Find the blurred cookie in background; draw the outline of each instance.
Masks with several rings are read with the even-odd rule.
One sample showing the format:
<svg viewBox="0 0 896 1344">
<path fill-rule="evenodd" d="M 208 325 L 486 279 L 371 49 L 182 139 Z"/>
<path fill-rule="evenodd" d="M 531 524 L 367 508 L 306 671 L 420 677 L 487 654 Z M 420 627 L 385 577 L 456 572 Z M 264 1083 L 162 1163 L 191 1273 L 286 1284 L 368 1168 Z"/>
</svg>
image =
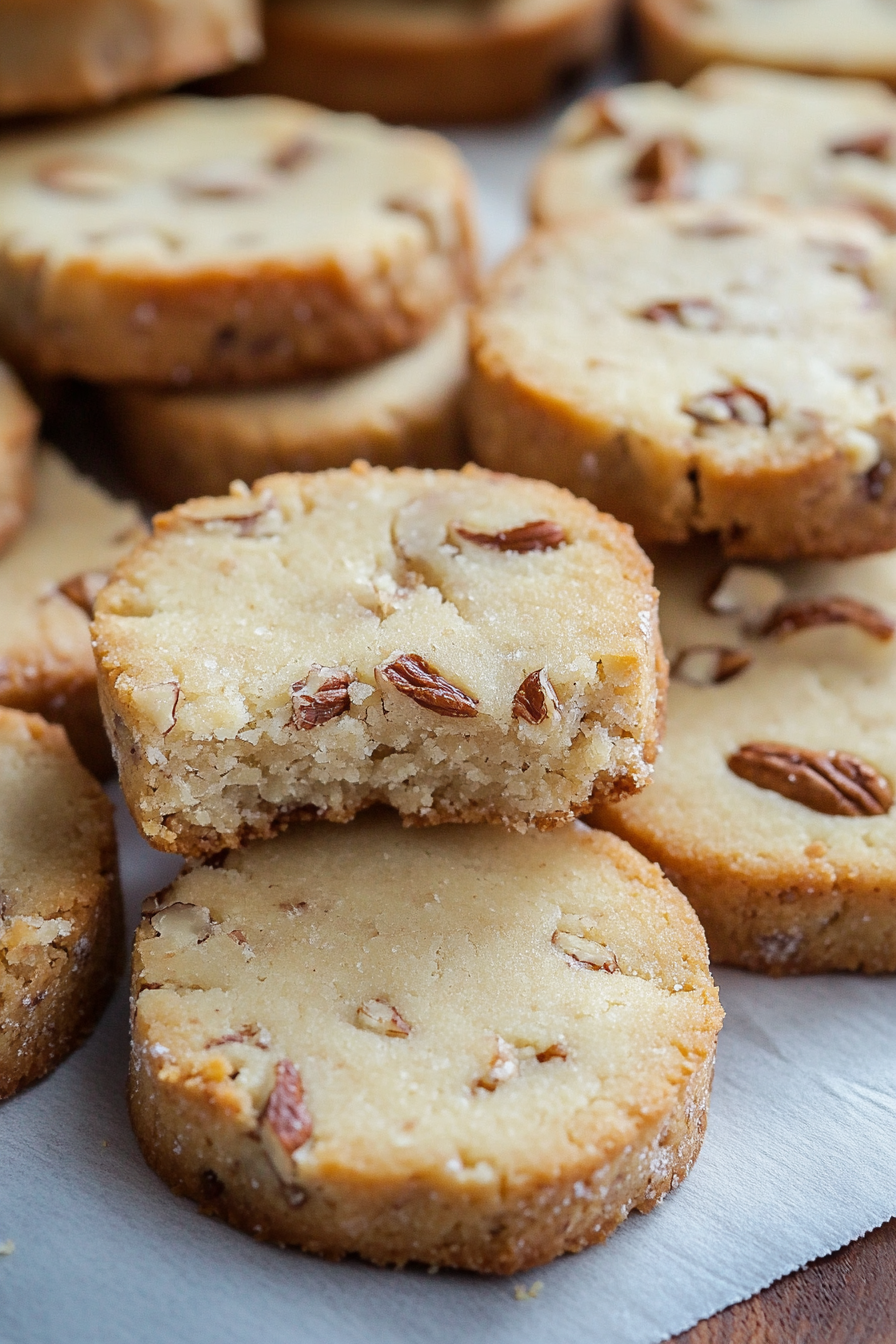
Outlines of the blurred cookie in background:
<svg viewBox="0 0 896 1344">
<path fill-rule="evenodd" d="M 265 9 L 266 56 L 261 63 L 225 81 L 227 90 L 276 92 L 304 98 L 341 111 L 364 111 L 395 122 L 473 122 L 519 116 L 544 102 L 560 76 L 593 62 L 610 44 L 620 6 L 617 0 L 436 0 L 270 0 Z"/>
<path fill-rule="evenodd" d="M 531 209 L 536 222 L 550 223 L 614 205 L 689 199 L 720 200 L 737 196 L 756 196 L 801 205 L 827 204 L 864 209 L 889 230 L 896 230 L 896 99 L 885 85 L 869 80 L 826 79 L 753 67 L 716 65 L 706 69 L 681 90 L 661 82 L 632 84 L 594 94 L 577 101 L 558 122 L 552 144 L 535 171 Z"/>
<path fill-rule="evenodd" d="M 636 8 L 648 74 L 680 84 L 705 65 L 721 60 L 763 65 L 825 75 L 851 75 L 896 81 L 896 8 L 879 0 L 779 0 L 769 4 L 750 0 L 637 0 Z"/>
<path fill-rule="evenodd" d="M 130 94 L 169 87 L 257 58 L 262 48 L 257 0 L 120 0 L 116 3 L 99 3 L 93 0 L 0 0 L 0 116 L 66 111 L 106 103 Z"/>
<path fill-rule="evenodd" d="M 35 501 L 26 526 L 0 559 L 0 705 L 36 712 L 64 726 L 82 762 L 100 776 L 110 773 L 112 761 L 100 714 L 89 622 L 94 598 L 104 584 L 109 571 L 142 534 L 143 525 L 134 505 L 115 500 L 91 481 L 79 475 L 63 456 L 50 449 L 42 449 L 37 456 Z"/>
<path fill-rule="evenodd" d="M 39 421 L 38 411 L 6 365 L 0 363 L 0 552 L 13 539 L 24 523 L 33 493 L 32 465 L 34 445 Z"/>
<path fill-rule="evenodd" d="M 0 142 L 0 344 L 22 368 L 44 375 L 68 374 L 101 383 L 124 382 L 173 386 L 274 382 L 367 364 L 421 341 L 473 289 L 477 272 L 471 178 L 459 154 L 445 139 L 424 131 L 383 127 L 371 118 L 339 115 L 284 98 L 168 97 L 37 132 L 10 134 Z"/>
<path fill-rule="evenodd" d="M 380 466 L 456 467 L 464 460 L 461 399 L 468 368 L 466 313 L 461 307 L 419 345 L 359 371 L 287 386 L 174 392 L 126 388 L 109 390 L 109 412 L 120 439 L 124 462 L 140 493 L 163 507 L 196 496 L 225 494 L 235 478 L 250 482 L 268 473 L 348 467 L 358 457 Z"/>
</svg>

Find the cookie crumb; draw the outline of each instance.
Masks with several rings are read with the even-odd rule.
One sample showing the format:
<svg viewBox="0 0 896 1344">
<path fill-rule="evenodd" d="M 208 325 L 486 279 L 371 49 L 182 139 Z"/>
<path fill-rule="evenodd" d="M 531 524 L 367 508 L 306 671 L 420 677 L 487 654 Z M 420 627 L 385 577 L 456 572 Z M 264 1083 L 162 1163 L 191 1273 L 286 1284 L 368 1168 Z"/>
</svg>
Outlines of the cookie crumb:
<svg viewBox="0 0 896 1344">
<path fill-rule="evenodd" d="M 518 1301 L 535 1300 L 542 1292 L 544 1285 L 540 1280 L 533 1283 L 529 1289 L 522 1285 L 517 1285 L 514 1290 L 515 1299 Z"/>
<path fill-rule="evenodd" d="M 4 1257 L 12 1255 L 16 1248 L 15 1243 L 12 1239 L 8 1239 L 0 1244 L 0 1257 Z"/>
</svg>

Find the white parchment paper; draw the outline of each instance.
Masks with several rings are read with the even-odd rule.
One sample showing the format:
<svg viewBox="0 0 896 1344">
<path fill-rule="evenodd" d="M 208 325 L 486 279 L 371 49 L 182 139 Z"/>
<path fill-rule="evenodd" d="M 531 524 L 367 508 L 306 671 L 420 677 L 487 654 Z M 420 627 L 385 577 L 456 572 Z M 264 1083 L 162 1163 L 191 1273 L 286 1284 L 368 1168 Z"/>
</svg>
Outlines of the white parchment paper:
<svg viewBox="0 0 896 1344">
<path fill-rule="evenodd" d="M 0 1258 L 0 1344 L 373 1344 L 657 1344 L 811 1260 L 852 1240 L 896 1213 L 896 978 L 823 977 L 781 982 L 724 970 L 718 976 L 727 1017 L 721 1040 L 709 1132 L 702 1157 L 685 1185 L 647 1218 L 635 1214 L 609 1243 L 513 1282 L 458 1274 L 380 1271 L 354 1262 L 333 1265 L 255 1242 L 198 1214 L 193 1204 L 173 1197 L 143 1163 L 129 1128 L 124 1097 L 127 1054 L 127 1005 L 124 985 L 91 1041 L 46 1081 L 0 1107 L 0 1244 L 14 1240 L 15 1251 Z M 521 130 L 465 133 L 457 138 L 479 176 L 487 255 L 494 261 L 522 232 L 525 182 L 548 122 L 544 119 Z M 122 811 L 120 831 L 130 923 L 135 924 L 142 896 L 172 880 L 178 862 L 151 852 Z M 538 1297 L 516 1300 L 514 1287 L 544 1283 Z"/>
</svg>

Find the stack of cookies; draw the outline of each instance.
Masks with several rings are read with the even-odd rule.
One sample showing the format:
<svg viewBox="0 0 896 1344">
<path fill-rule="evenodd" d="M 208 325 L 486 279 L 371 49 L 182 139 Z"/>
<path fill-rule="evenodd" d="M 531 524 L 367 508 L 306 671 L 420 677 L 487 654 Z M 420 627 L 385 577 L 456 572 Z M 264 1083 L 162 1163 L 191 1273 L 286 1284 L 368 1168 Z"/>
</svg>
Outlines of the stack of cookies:
<svg viewBox="0 0 896 1344">
<path fill-rule="evenodd" d="M 476 251 L 468 174 L 448 142 L 419 131 L 387 129 L 367 117 L 340 116 L 281 98 L 209 99 L 171 97 L 48 130 L 7 135 L 0 145 L 0 211 L 6 224 L 1 245 L 0 345 L 21 368 L 41 377 L 75 376 L 106 386 L 132 474 L 148 496 L 172 502 L 275 470 L 347 465 L 359 454 L 387 464 L 456 465 L 460 443 L 459 396 L 467 361 L 463 308 L 476 282 Z"/>
<path fill-rule="evenodd" d="M 606 49 L 616 26 L 621 0 L 474 0 L 311 0 L 268 0 L 264 6 L 265 56 L 260 63 L 215 83 L 228 91 L 277 93 L 308 99 L 339 111 L 365 111 L 394 122 L 449 123 L 484 121 L 523 115 L 545 100 L 561 77 L 584 68 Z"/>
<path fill-rule="evenodd" d="M 574 822 L 589 806 L 638 792 L 649 780 L 660 731 L 666 668 L 658 637 L 651 569 L 626 527 L 556 487 L 480 471 L 388 471 L 359 463 L 349 470 L 274 476 L 163 513 L 98 598 L 94 634 L 104 710 L 131 813 L 152 845 L 189 856 L 182 878 L 146 905 L 133 968 L 132 1119 L 146 1158 L 174 1188 L 253 1234 L 328 1255 L 509 1273 L 604 1239 L 632 1208 L 649 1209 L 687 1173 L 701 1146 L 720 1014 L 701 928 L 681 894 L 627 844 Z"/>
<path fill-rule="evenodd" d="M 883 87 L 748 70 L 712 69 L 683 91 L 647 84 L 589 99 L 569 112 L 535 181 L 535 212 L 544 224 L 494 278 L 473 323 L 472 438 L 479 462 L 566 484 L 630 523 L 657 560 L 664 642 L 672 661 L 667 743 L 654 782 L 642 796 L 599 806 L 593 816 L 660 864 L 696 907 L 716 959 L 775 974 L 832 970 L 896 971 L 896 818 L 893 807 L 896 772 L 896 554 L 896 306 L 894 222 L 896 99 Z M 763 148 L 776 126 L 775 160 Z"/>
</svg>

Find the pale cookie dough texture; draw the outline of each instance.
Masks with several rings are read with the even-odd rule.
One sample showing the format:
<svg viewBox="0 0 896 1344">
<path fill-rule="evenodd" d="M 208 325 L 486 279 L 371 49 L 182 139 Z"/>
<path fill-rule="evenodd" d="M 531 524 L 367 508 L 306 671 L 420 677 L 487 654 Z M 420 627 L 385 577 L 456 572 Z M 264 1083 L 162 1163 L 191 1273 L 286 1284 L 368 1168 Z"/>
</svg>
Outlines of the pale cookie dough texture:
<svg viewBox="0 0 896 1344">
<path fill-rule="evenodd" d="M 34 505 L 26 526 L 0 559 L 0 705 L 36 712 L 64 726 L 83 763 L 99 774 L 108 773 L 112 763 L 97 699 L 96 674 L 89 629 L 93 600 L 113 567 L 144 532 L 137 508 L 116 500 L 76 472 L 61 455 L 43 448 L 36 457 Z"/>
<path fill-rule="evenodd" d="M 0 552 L 4 549 L 20 530 L 25 521 L 33 497 L 33 457 L 39 418 L 37 409 L 26 395 L 18 381 L 9 369 L 0 362 Z"/>
<path fill-rule="evenodd" d="M 0 1100 L 41 1077 L 63 1060 L 91 1031 L 108 998 L 121 965 L 122 923 L 112 806 L 95 780 L 77 762 L 63 730 L 36 716 L 0 708 Z"/>
<path fill-rule="evenodd" d="M 475 268 L 470 182 L 460 157 L 447 141 L 422 131 L 386 128 L 367 117 L 337 115 L 283 98 L 214 99 L 171 97 L 56 128 L 7 136 L 0 143 L 0 343 L 22 366 L 42 374 L 71 374 L 98 381 L 175 385 L 286 380 L 322 370 L 353 367 L 386 356 L 423 338 L 472 287 Z"/>
<path fill-rule="evenodd" d="M 134 955 L 131 1115 L 144 1155 L 167 1183 L 253 1235 L 335 1258 L 354 1253 L 381 1264 L 420 1263 L 510 1274 L 604 1240 L 634 1207 L 646 1212 L 685 1177 L 701 1149 L 720 1013 L 701 928 L 686 902 L 655 868 L 615 838 L 578 825 L 543 835 L 518 836 L 488 826 L 405 832 L 395 818 L 379 815 L 342 827 L 313 824 L 228 856 L 222 867 L 197 867 L 147 906 Z"/>
<path fill-rule="evenodd" d="M 585 809 L 591 797 L 620 796 L 649 782 L 659 734 L 666 666 L 658 640 L 652 569 L 624 526 L 554 487 L 466 468 L 459 473 L 373 468 L 358 462 L 351 470 L 262 478 L 254 487 L 236 486 L 229 497 L 193 501 L 155 519 L 155 536 L 126 559 L 100 598 L 93 626 L 103 708 L 126 798 L 139 827 L 154 847 L 192 855 L 210 853 L 270 834 L 294 814 L 344 821 L 374 802 L 386 802 L 417 823 L 500 821 L 517 828 L 557 825 Z"/>
<path fill-rule="evenodd" d="M 896 248 L 871 221 L 846 213 L 729 202 L 671 204 L 617 209 L 536 233 L 496 274 L 474 319 L 470 419 L 473 454 L 484 466 L 552 480 L 592 499 L 598 506 L 631 523 L 642 542 L 685 541 L 691 533 L 718 532 L 728 554 L 776 559 L 799 556 L 843 557 L 896 547 L 896 340 L 894 325 Z"/>
<path fill-rule="evenodd" d="M 870 77 L 896 82 L 896 9 L 885 0 L 777 0 L 652 0 L 637 0 L 636 7 L 645 62 L 652 76 L 680 83 L 707 64 L 722 60 L 797 70 L 810 74 Z"/>
<path fill-rule="evenodd" d="M 366 111 L 392 121 L 452 123 L 519 116 L 547 98 L 559 76 L 593 61 L 609 42 L 619 9 L 617 0 L 435 0 L 274 0 L 265 7 L 266 56 L 260 63 L 227 80 L 227 86 L 295 95 L 343 111 Z"/>
<path fill-rule="evenodd" d="M 691 901 L 706 931 L 713 959 L 776 975 L 835 971 L 896 972 L 896 730 L 896 559 L 891 555 L 837 563 L 720 567 L 718 553 L 707 547 L 664 552 L 658 560 L 663 638 L 673 664 L 666 743 L 652 785 L 642 798 L 596 811 L 596 823 L 616 831 L 660 865 Z"/>
<path fill-rule="evenodd" d="M 540 223 L 552 223 L 609 206 L 680 199 L 720 200 L 740 195 L 774 199 L 796 205 L 834 205 L 863 209 L 890 230 L 896 230 L 896 99 L 886 86 L 869 81 L 825 79 L 747 67 L 718 66 L 707 69 L 682 90 L 660 82 L 633 84 L 589 96 L 576 103 L 557 124 L 553 144 L 536 171 L 532 195 L 533 216 Z"/>
<path fill-rule="evenodd" d="M 234 479 L 250 482 L 274 471 L 310 471 L 349 466 L 360 457 L 376 465 L 451 468 L 465 460 L 461 400 L 468 373 L 468 338 L 465 312 L 459 308 L 419 345 L 359 371 L 282 387 L 174 392 L 127 388 L 111 391 L 109 405 L 129 473 L 143 494 L 165 507 L 202 494 L 224 494 Z"/>
<path fill-rule="evenodd" d="M 71 0 L 1 0 L 0 5 L 0 116 L 73 109 L 109 102 L 124 95 L 171 86 L 257 57 L 262 47 L 258 7 L 254 0 Z"/>
</svg>

